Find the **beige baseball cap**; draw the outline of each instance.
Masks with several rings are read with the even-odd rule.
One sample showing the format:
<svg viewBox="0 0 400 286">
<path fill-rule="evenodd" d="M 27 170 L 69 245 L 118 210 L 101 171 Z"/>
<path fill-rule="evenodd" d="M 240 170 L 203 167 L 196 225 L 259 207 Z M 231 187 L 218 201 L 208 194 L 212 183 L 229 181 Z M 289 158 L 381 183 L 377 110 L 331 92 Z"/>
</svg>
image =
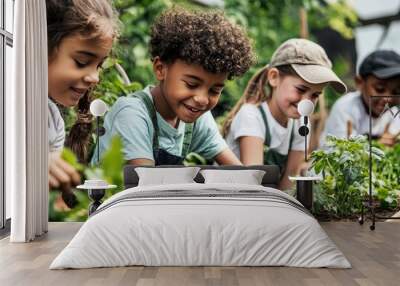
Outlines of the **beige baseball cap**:
<svg viewBox="0 0 400 286">
<path fill-rule="evenodd" d="M 274 67 L 285 65 L 290 65 L 302 79 L 309 83 L 315 84 L 328 83 L 339 93 L 344 93 L 348 90 L 346 86 L 332 70 L 332 64 L 323 48 L 319 45 L 309 40 L 296 38 L 294 39 L 289 39 L 279 46 L 273 55 L 269 66 Z"/>
</svg>

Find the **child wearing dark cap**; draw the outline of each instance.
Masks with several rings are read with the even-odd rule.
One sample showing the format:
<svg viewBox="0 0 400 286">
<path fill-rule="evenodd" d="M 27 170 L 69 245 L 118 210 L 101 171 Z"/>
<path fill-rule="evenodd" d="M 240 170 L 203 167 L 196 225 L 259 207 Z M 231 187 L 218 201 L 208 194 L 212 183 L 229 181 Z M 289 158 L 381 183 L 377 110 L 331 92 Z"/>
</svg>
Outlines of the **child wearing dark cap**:
<svg viewBox="0 0 400 286">
<path fill-rule="evenodd" d="M 319 144 L 324 145 L 326 135 L 334 135 L 338 137 L 348 137 L 351 135 L 369 135 L 370 119 L 372 120 L 372 129 L 371 136 L 387 146 L 393 146 L 396 142 L 396 138 L 399 134 L 400 130 L 399 98 L 390 98 L 384 96 L 391 96 L 400 95 L 400 55 L 393 51 L 385 50 L 379 50 L 372 53 L 365 58 L 360 66 L 358 74 L 355 78 L 357 90 L 348 94 L 337 100 L 332 108 Z M 371 96 L 383 96 L 380 98 L 371 98 L 371 113 L 372 117 L 369 116 L 369 102 Z"/>
</svg>

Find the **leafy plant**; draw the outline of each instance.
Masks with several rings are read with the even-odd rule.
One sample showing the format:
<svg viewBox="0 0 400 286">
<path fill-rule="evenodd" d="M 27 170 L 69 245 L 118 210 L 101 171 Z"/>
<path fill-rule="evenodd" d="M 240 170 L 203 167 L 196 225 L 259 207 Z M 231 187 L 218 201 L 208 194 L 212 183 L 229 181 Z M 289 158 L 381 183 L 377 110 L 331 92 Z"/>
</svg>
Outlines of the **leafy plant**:
<svg viewBox="0 0 400 286">
<path fill-rule="evenodd" d="M 336 31 L 344 37 L 349 38 L 353 37 L 353 29 L 357 24 L 358 19 L 354 10 L 346 1 L 308 0 L 256 0 L 252 1 L 242 0 L 225 0 L 224 13 L 232 20 L 242 26 L 253 40 L 253 44 L 258 58 L 258 64 L 252 68 L 242 77 L 227 84 L 217 106 L 213 110 L 213 116 L 223 118 L 242 95 L 247 83 L 255 71 L 268 63 L 273 53 L 280 44 L 289 38 L 300 37 L 300 22 L 299 9 L 304 8 L 307 13 L 309 30 L 318 29 L 328 27 Z M 339 58 L 339 64 L 334 63 L 334 71 L 341 77 L 348 74 L 348 65 L 345 67 Z M 335 98 L 338 96 L 331 91 L 330 97 Z M 313 34 L 309 36 L 313 41 Z"/>
<path fill-rule="evenodd" d="M 209 164 L 208 163 L 206 159 L 200 155 L 196 153 L 192 152 L 186 156 L 186 157 L 184 161 L 184 165 L 187 166 L 205 165 Z"/>
<path fill-rule="evenodd" d="M 312 168 L 318 173 L 322 174 L 323 180 L 316 191 L 315 213 L 321 213 L 328 212 L 330 215 L 338 217 L 348 217 L 360 212 L 362 202 L 367 196 L 369 189 L 369 153 L 370 149 L 366 137 L 362 136 L 355 136 L 348 139 L 339 138 L 332 136 L 327 136 L 327 149 L 314 151 L 311 156 L 312 160 Z M 379 148 L 376 145 L 371 147 L 372 161 L 372 187 L 374 199 L 378 200 L 385 206 L 394 206 L 397 202 L 396 184 L 392 179 L 399 170 L 396 166 L 397 159 L 393 161 Z M 386 168 L 394 171 L 387 175 Z M 397 188 L 399 188 L 398 180 L 397 182 Z M 397 181 L 399 174 L 397 173 Z"/>
<path fill-rule="evenodd" d="M 385 154 L 384 158 L 380 161 L 376 162 L 373 166 L 373 170 L 376 175 L 376 183 L 378 190 L 378 194 L 379 198 L 383 204 L 389 206 L 395 203 L 396 199 L 395 193 L 397 193 L 397 197 L 400 197 L 400 144 L 397 144 L 393 147 L 388 147 L 374 141 L 374 145 L 383 150 Z M 389 195 L 385 198 L 387 190 L 383 187 L 387 185 L 390 190 L 393 190 L 393 195 Z"/>
<path fill-rule="evenodd" d="M 292 37 L 299 37 L 299 8 L 305 8 L 309 16 L 308 22 L 310 29 L 329 26 L 337 30 L 344 35 L 352 35 L 348 32 L 354 25 L 354 12 L 341 0 L 334 5 L 330 1 L 308 0 L 256 0 L 252 1 L 242 0 L 225 0 L 223 11 L 230 19 L 243 26 L 253 40 L 255 49 L 260 62 L 241 78 L 228 81 L 218 104 L 213 110 L 214 115 L 219 123 L 241 96 L 249 79 L 259 67 L 267 64 L 274 50 L 285 40 Z M 150 28 L 156 17 L 162 10 L 175 4 L 199 8 L 195 1 L 183 0 L 176 1 L 166 0 L 112 0 L 119 14 L 121 25 L 121 35 L 113 51 L 113 55 L 103 65 L 99 83 L 93 93 L 94 97 L 103 99 L 110 107 L 120 97 L 140 89 L 149 84 L 155 83 L 148 46 L 150 37 Z M 108 159 L 104 159 L 99 168 L 88 167 L 82 166 L 85 178 L 101 177 L 114 184 L 122 187 L 122 164 L 119 168 L 122 156 L 113 161 L 114 154 Z M 69 212 L 53 211 L 54 218 L 62 220 L 84 220 L 89 200 L 85 192 L 75 191 L 79 202 L 78 206 Z M 75 109 L 65 109 L 64 116 L 67 133 L 75 121 L 76 113 Z M 202 164 L 210 164 L 205 159 L 194 153 L 188 155 L 185 161 L 185 165 Z M 117 70 L 116 63 L 123 67 L 132 83 L 128 84 Z M 89 158 L 93 150 L 95 137 L 93 135 L 89 153 Z M 57 199 L 57 192 L 51 192 L 50 196 L 53 201 Z M 111 148 L 115 152 L 120 152 L 116 142 Z M 206 7 L 202 9 L 212 9 Z"/>
<path fill-rule="evenodd" d="M 118 188 L 107 190 L 104 199 L 107 198 L 123 189 L 123 176 L 122 171 L 125 164 L 122 153 L 122 143 L 120 138 L 116 136 L 112 140 L 109 148 L 102 157 L 100 163 L 100 167 L 96 166 L 85 166 L 78 163 L 75 155 L 67 149 L 63 149 L 63 159 L 82 172 L 84 179 L 102 179 L 106 181 L 110 184 L 115 184 Z M 88 208 L 90 201 L 86 191 L 78 190 L 73 190 L 78 202 L 78 204 L 72 209 L 59 208 L 57 202 L 60 198 L 60 193 L 56 191 L 50 192 L 49 201 L 49 221 L 86 221 L 88 214 Z"/>
<path fill-rule="evenodd" d="M 311 26 L 320 28 L 328 26 L 332 29 L 338 32 L 345 38 L 350 39 L 354 37 L 353 28 L 355 28 L 358 23 L 357 15 L 354 9 L 349 5 L 348 1 L 343 0 L 333 1 L 322 1 L 326 3 L 321 4 L 321 1 L 315 0 L 308 0 L 306 5 L 311 14 L 310 24 Z"/>
</svg>

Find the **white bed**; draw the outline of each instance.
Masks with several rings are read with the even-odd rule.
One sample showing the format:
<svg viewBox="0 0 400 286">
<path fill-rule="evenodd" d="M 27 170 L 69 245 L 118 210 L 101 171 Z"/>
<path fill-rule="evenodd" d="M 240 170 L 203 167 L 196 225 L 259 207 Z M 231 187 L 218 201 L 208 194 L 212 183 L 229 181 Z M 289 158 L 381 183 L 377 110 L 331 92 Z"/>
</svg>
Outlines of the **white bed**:
<svg viewBox="0 0 400 286">
<path fill-rule="evenodd" d="M 278 190 L 264 186 L 233 184 L 206 184 L 192 183 L 186 184 L 148 186 L 139 186 L 127 189 L 115 195 L 102 204 L 94 215 L 89 218 L 73 239 L 51 264 L 50 269 L 106 267 L 135 265 L 158 266 L 276 266 L 350 268 L 350 264 L 342 253 L 330 239 L 318 223 L 298 201 Z"/>
</svg>

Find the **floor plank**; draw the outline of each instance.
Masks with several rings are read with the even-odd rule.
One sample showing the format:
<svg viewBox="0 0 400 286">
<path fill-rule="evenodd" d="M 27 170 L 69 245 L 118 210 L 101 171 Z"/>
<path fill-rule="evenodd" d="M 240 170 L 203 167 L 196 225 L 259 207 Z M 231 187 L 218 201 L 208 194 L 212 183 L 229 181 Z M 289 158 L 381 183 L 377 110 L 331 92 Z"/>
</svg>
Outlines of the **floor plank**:
<svg viewBox="0 0 400 286">
<path fill-rule="evenodd" d="M 229 285 L 235 286 L 298 285 L 311 286 L 328 285 L 383 286 L 399 285 L 400 261 L 400 221 L 378 223 L 375 231 L 370 231 L 368 224 L 361 226 L 354 222 L 326 222 L 321 224 L 330 237 L 343 252 L 352 264 L 353 269 L 314 269 L 279 267 L 129 267 L 76 270 L 64 270 L 50 271 L 48 268 L 51 262 L 66 245 L 80 228 L 81 223 L 50 223 L 48 233 L 31 243 L 10 243 L 8 238 L 0 239 L 0 285 L 4 286 L 31 285 L 81 285 L 85 286 L 96 285 L 176 286 L 184 285 L 203 286 Z"/>
</svg>

